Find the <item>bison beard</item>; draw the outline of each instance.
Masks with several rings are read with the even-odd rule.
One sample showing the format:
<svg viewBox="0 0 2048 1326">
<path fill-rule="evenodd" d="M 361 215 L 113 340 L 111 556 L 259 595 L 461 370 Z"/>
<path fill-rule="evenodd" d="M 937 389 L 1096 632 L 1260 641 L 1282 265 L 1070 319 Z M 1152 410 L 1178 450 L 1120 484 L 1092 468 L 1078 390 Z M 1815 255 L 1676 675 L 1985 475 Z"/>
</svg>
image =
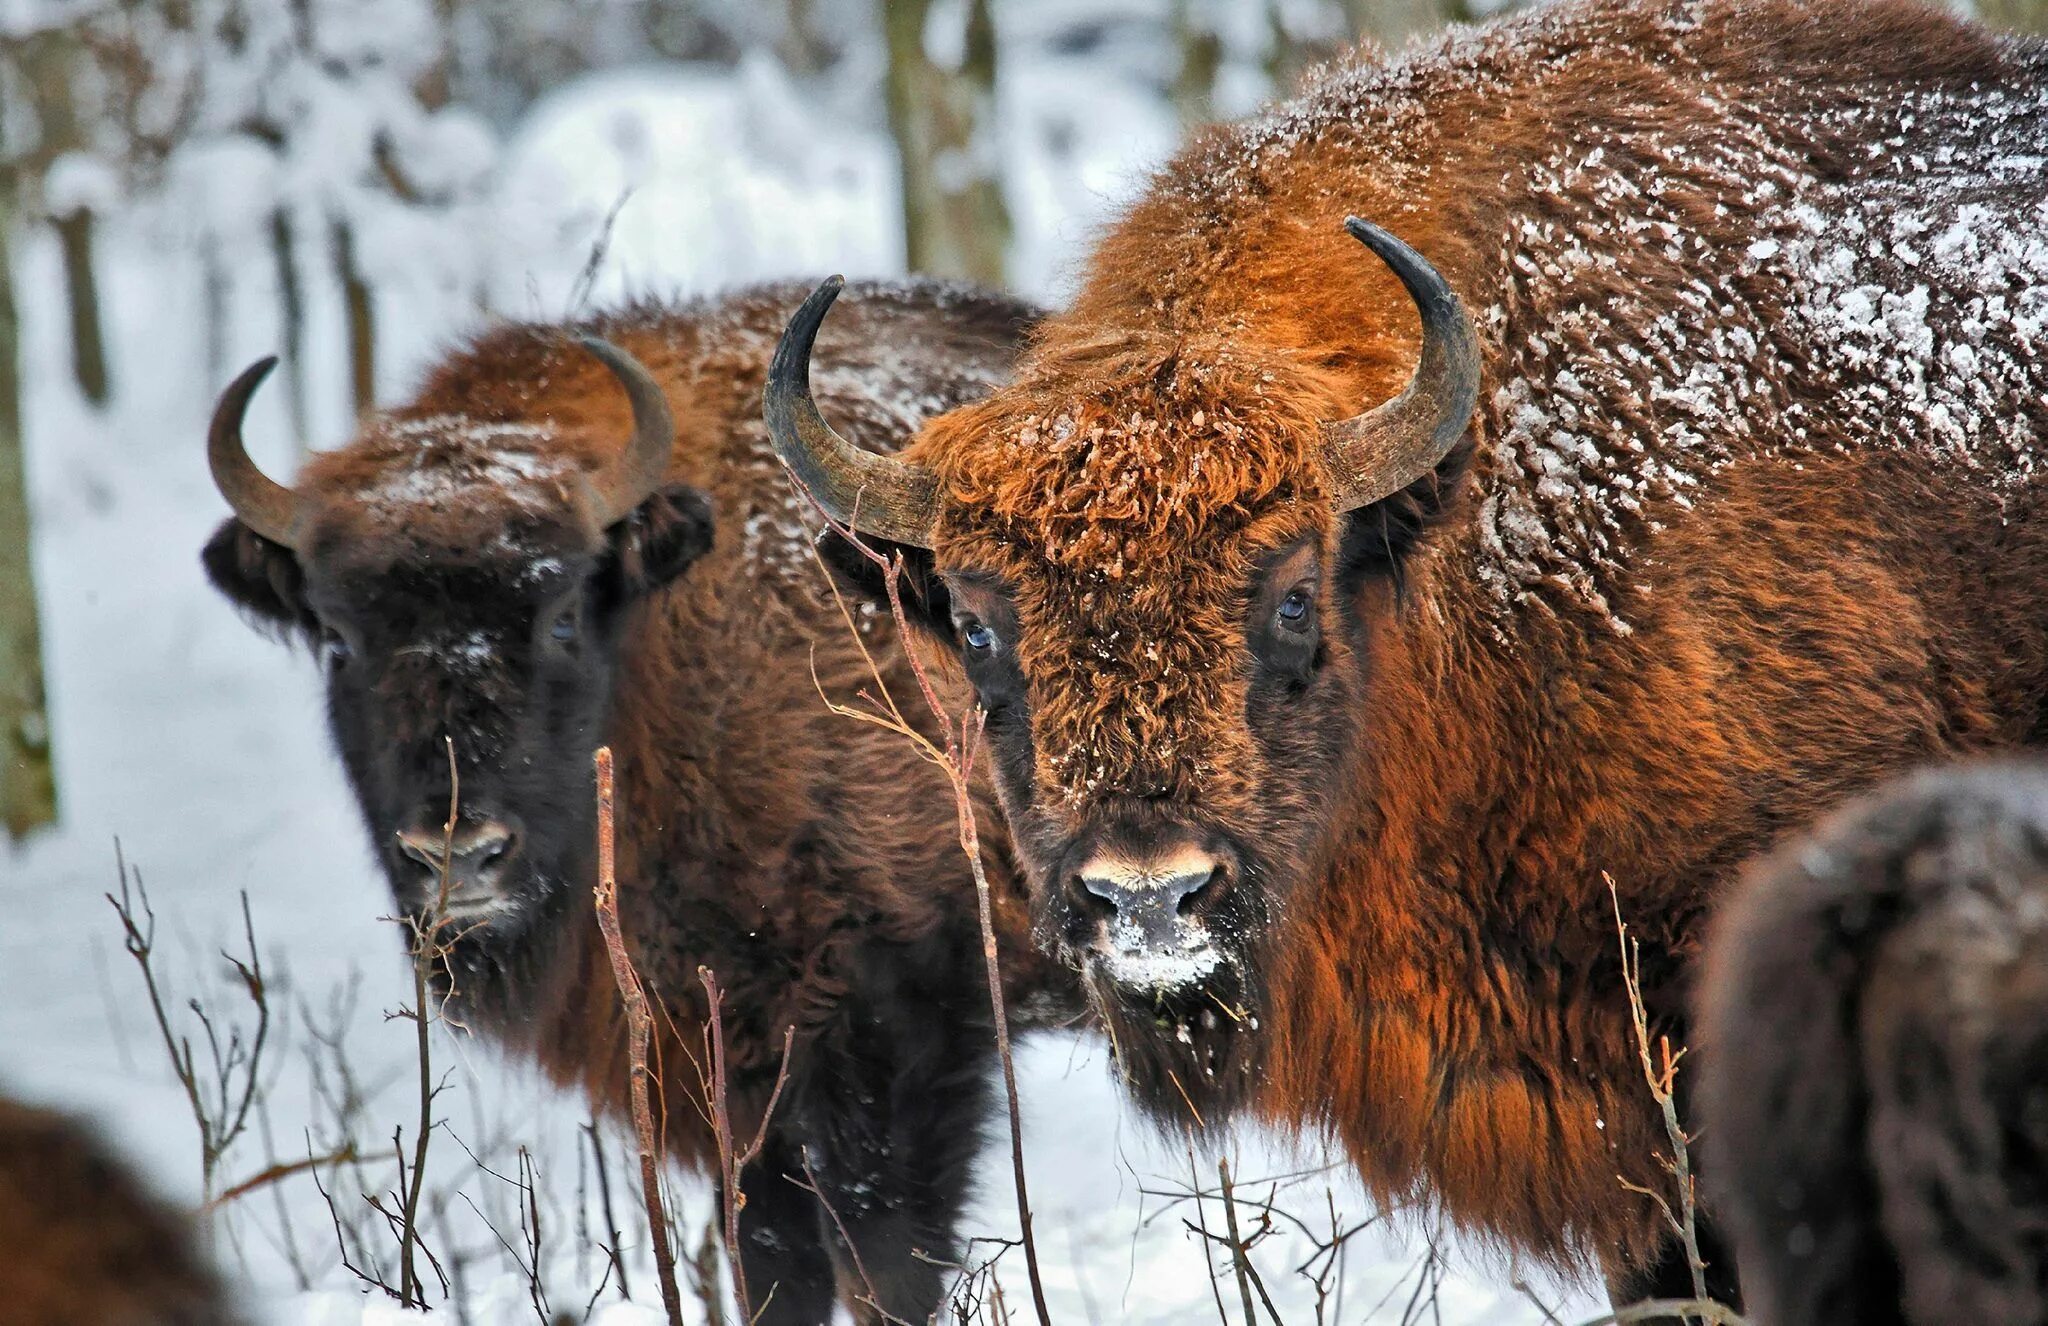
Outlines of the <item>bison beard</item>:
<svg viewBox="0 0 2048 1326">
<path fill-rule="evenodd" d="M 941 1302 L 955 1229 L 981 1136 L 994 1051 L 973 891 L 942 780 L 904 741 L 831 715 L 817 690 L 845 699 L 872 679 L 813 561 L 803 508 L 765 440 L 754 402 L 790 290 L 768 287 L 703 305 L 638 307 L 579 328 L 532 326 L 496 330 L 433 368 L 420 394 L 340 450 L 315 457 L 289 490 L 256 473 L 239 445 L 239 417 L 260 367 L 226 396 L 210 447 L 217 481 L 237 511 L 204 552 L 212 581 L 261 624 L 312 643 L 327 667 L 329 725 L 399 908 L 417 914 L 437 896 L 445 842 L 457 941 L 444 983 L 463 1020 L 522 1053 L 617 1117 L 627 1109 L 624 1019 L 592 914 L 594 827 L 591 751 L 609 743 L 618 757 L 620 920 L 656 1009 L 654 1054 L 669 1156 L 702 1171 L 714 1160 L 692 1056 L 703 1056 L 701 964 L 720 980 L 734 1133 L 752 1137 L 775 1082 L 786 1026 L 796 1028 L 789 1078 L 760 1160 L 742 1176 L 741 1235 L 748 1282 L 764 1322 L 808 1326 L 871 1293 L 894 1318 L 924 1320 Z M 862 438 L 883 445 L 929 413 L 984 393 L 1005 378 L 1032 309 L 943 282 L 863 286 L 848 335 L 832 339 L 826 391 Z M 1052 1017 L 1078 1007 L 1070 979 L 1030 952 L 1025 901 L 1001 833 L 983 836 L 1013 1008 Z M 915 688 L 885 625 L 869 624 L 865 641 L 898 691 Z M 806 1182 L 806 1160 L 871 1280 L 864 1284 Z M 448 839 L 451 754 L 460 777 L 455 833 Z M 927 809 L 903 814 L 906 789 Z"/>
<path fill-rule="evenodd" d="M 1618 1299 L 1690 1285 L 1658 1212 L 1616 1180 L 1657 1188 L 1663 1135 L 1636 1063 L 1604 878 L 1640 939 L 1651 1031 L 1681 1042 L 1701 920 L 1739 862 L 1889 772 L 1938 756 L 2039 744 L 2048 689 L 2048 546 L 2035 459 L 2048 427 L 2048 364 L 2039 330 L 2048 286 L 2048 182 L 2033 155 L 2048 133 L 2048 51 L 1898 0 L 1582 0 L 1461 32 L 1385 65 L 1361 59 L 1244 126 L 1209 131 L 1168 168 L 1096 249 L 1072 308 L 1044 323 L 1009 387 L 929 422 L 895 464 L 857 474 L 779 375 L 767 402 L 780 449 L 858 525 L 904 550 L 931 635 L 958 657 L 989 710 L 998 787 L 1044 933 L 1086 965 L 1119 1034 L 1118 1057 L 1153 1111 L 1215 1123 L 1234 1109 L 1334 1132 L 1381 1195 L 1433 1197 L 1454 1220 L 1564 1265 L 1598 1264 Z M 1344 229 L 1348 211 L 1378 220 L 1425 257 L 1477 325 L 1478 393 L 1449 446 L 1394 394 L 1450 361 L 1440 304 L 1384 244 L 1367 255 Z M 1206 924 L 1226 954 L 1206 980 L 1165 983 L 1116 979 L 1132 929 L 1172 959 Z M 1220 1077 L 1182 1014 L 1239 1000 Z M 1378 459 L 1332 447 L 1333 421 L 1357 416 Z"/>
<path fill-rule="evenodd" d="M 1717 1203 L 1728 1215 L 1757 1319 L 1779 1326 L 1927 1326 L 1947 1322 L 2035 1322 L 2048 1315 L 2048 1125 L 2042 1072 L 2048 1050 L 2048 772 L 2037 766 L 1999 766 L 1920 776 L 1856 803 L 1754 867 L 1712 925 L 1700 1011 L 1708 1065 L 1700 1093 Z"/>
</svg>

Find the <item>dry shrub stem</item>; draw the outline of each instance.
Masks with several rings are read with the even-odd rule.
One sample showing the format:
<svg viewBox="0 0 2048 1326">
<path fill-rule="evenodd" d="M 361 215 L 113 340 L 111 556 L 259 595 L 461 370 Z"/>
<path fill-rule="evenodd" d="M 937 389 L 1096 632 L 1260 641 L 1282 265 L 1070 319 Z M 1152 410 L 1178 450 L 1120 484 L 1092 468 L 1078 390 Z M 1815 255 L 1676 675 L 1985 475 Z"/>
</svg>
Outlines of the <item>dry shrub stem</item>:
<svg viewBox="0 0 2048 1326">
<path fill-rule="evenodd" d="M 1024 1160 L 1018 1089 L 1002 985 L 991 892 L 983 864 L 972 797 L 971 772 L 977 757 L 987 714 L 977 705 L 955 724 L 938 697 L 916 648 L 900 594 L 901 554 L 885 556 L 868 545 L 851 526 L 834 520 L 791 472 L 790 481 L 832 529 L 882 572 L 897 640 L 927 706 L 943 736 L 943 747 L 929 740 L 908 721 L 891 694 L 883 674 L 833 582 L 832 593 L 848 631 L 867 666 L 876 689 L 859 693 L 867 708 L 843 704 L 828 696 L 813 670 L 814 684 L 832 712 L 891 730 L 911 741 L 920 754 L 943 772 L 953 790 L 960 845 L 968 861 L 975 887 L 992 1016 L 1005 1091 L 1011 1158 L 1021 1238 L 1038 1326 L 1051 1326 L 1034 1235 Z"/>
<path fill-rule="evenodd" d="M 598 877 L 595 887 L 595 910 L 627 1021 L 631 1111 L 639 1152 L 643 1200 L 647 1211 L 664 1308 L 670 1326 L 683 1326 L 681 1302 L 660 1187 L 659 1161 L 651 1106 L 648 1049 L 652 1022 L 644 990 L 625 946 L 619 921 L 614 846 L 615 787 L 612 751 L 607 745 L 595 753 L 598 809 Z"/>
<path fill-rule="evenodd" d="M 1653 1200 L 1672 1232 L 1680 1238 L 1691 1276 L 1693 1295 L 1691 1300 L 1661 1300 L 1652 1304 L 1630 1305 L 1592 1323 L 1639 1321 L 1674 1315 L 1705 1323 L 1741 1323 L 1741 1316 L 1710 1298 L 1705 1281 L 1706 1264 L 1700 1251 L 1697 1226 L 1697 1181 L 1691 1164 L 1690 1145 L 1696 1138 L 1685 1131 L 1678 1113 L 1675 1088 L 1679 1065 L 1688 1051 L 1684 1046 L 1674 1050 L 1667 1036 L 1657 1036 L 1654 1053 L 1641 986 L 1641 944 L 1631 936 L 1624 921 L 1614 880 L 1603 873 L 1610 895 L 1636 1047 L 1646 1083 L 1661 1113 L 1671 1152 L 1658 1160 L 1671 1176 L 1678 1201 L 1676 1210 L 1665 1195 L 1622 1178 L 1624 1188 Z M 1656 1313 L 1643 1310 L 1658 1305 Z"/>
<path fill-rule="evenodd" d="M 1279 1326 L 1281 1318 L 1251 1261 L 1248 1243 L 1240 1231 L 1235 1191 L 1227 1157 L 1218 1157 L 1218 1168 L 1230 1250 L 1243 1304 L 1246 1326 L 1257 1326 L 1257 1317 L 1253 1304 L 1254 1286 L 1275 1326 Z"/>
<path fill-rule="evenodd" d="M 431 977 L 436 963 L 446 967 L 449 940 L 444 931 L 449 924 L 447 904 L 451 888 L 452 842 L 459 815 L 460 780 L 451 738 L 444 738 L 448 757 L 450 800 L 437 872 L 439 888 L 427 916 L 408 918 L 412 953 L 414 1004 L 408 1015 L 414 1023 L 417 1061 L 418 1115 L 410 1173 L 402 1173 L 405 1190 L 399 1222 L 400 1256 L 399 1297 L 403 1306 L 425 1306 L 424 1286 L 416 1266 L 415 1250 L 422 1245 L 418 1232 L 420 1195 L 423 1191 L 433 1120 L 433 1102 L 439 1091 L 432 1078 L 431 1037 L 433 991 Z"/>
<path fill-rule="evenodd" d="M 124 946 L 140 967 L 157 1030 L 201 1137 L 202 1203 L 210 1209 L 218 1200 L 217 1181 L 222 1158 L 247 1128 L 259 1091 L 260 1076 L 271 1025 L 267 983 L 256 944 L 247 893 L 240 895 L 247 960 L 223 952 L 255 1011 L 256 1027 L 245 1042 L 239 1023 L 230 1026 L 224 1043 L 211 1015 L 197 996 L 185 1002 L 199 1024 L 209 1052 L 210 1070 L 201 1070 L 191 1038 L 174 1031 L 153 963 L 156 920 L 139 870 L 130 868 L 116 840 L 118 895 L 104 895 L 117 914 L 124 932 Z"/>
<path fill-rule="evenodd" d="M 631 1293 L 624 1259 L 621 1252 L 621 1228 L 615 1216 L 606 1152 L 594 1118 L 584 1128 L 593 1152 L 602 1215 L 607 1243 L 601 1246 L 609 1259 L 611 1272 L 618 1282 L 621 1298 L 631 1302 Z"/>
<path fill-rule="evenodd" d="M 204 1205 L 207 1211 L 217 1210 L 247 1195 L 308 1171 L 355 1161 L 358 1157 L 354 1143 L 348 1142 L 339 1148 L 319 1156 L 310 1156 L 294 1161 L 273 1163 L 247 1178 L 229 1186 Z"/>
<path fill-rule="evenodd" d="M 739 1183 L 743 1171 L 757 1159 L 764 1148 L 770 1123 L 788 1078 L 795 1026 L 786 1027 L 780 1066 L 754 1136 L 743 1149 L 736 1145 L 729 1112 L 729 1082 L 722 1014 L 723 993 L 711 968 L 700 965 L 697 973 L 708 997 L 704 1034 L 709 1043 L 705 1060 L 699 1060 L 700 1081 L 711 1121 L 720 1165 L 723 1231 L 736 1302 L 743 1322 L 752 1323 L 756 1316 L 742 1262 L 738 1219 L 745 1200 Z M 708 1078 L 702 1073 L 705 1061 L 710 1065 Z"/>
</svg>

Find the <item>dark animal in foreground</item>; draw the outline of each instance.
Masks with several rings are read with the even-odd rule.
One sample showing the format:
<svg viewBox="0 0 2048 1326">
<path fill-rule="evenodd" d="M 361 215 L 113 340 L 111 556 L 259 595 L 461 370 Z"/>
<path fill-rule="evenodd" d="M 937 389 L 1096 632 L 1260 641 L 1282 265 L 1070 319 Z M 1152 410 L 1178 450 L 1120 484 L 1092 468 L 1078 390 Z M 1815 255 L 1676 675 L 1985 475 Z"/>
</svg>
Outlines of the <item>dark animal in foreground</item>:
<svg viewBox="0 0 2048 1326">
<path fill-rule="evenodd" d="M 783 454 L 827 504 L 906 556 L 925 623 L 986 705 L 999 789 L 1045 936 L 1083 968 L 1135 1094 L 1161 1116 L 1217 1123 L 1241 1112 L 1332 1129 L 1379 1193 L 1432 1195 L 1451 1218 L 1559 1263 L 1597 1262 L 1617 1299 L 1690 1292 L 1689 1276 L 1656 1209 L 1617 1180 L 1661 1189 L 1664 1132 L 1635 1055 L 1606 879 L 1640 940 L 1652 1031 L 1684 1041 L 1687 974 L 1709 905 L 1742 860 L 1887 773 L 1939 756 L 2037 743 L 2048 689 L 2048 540 L 2034 464 L 2048 427 L 2047 50 L 1898 0 L 1594 0 L 1458 31 L 1395 62 L 1345 67 L 1246 125 L 1207 132 L 1164 170 L 1096 249 L 1071 309 L 1044 322 L 1010 386 L 930 422 L 895 459 L 846 449 L 802 392 L 806 350 L 832 296 L 823 288 L 793 320 L 765 405 Z M 1710 1289 L 1735 1294 L 1729 1259 L 1712 1250 Z M 840 554 L 846 573 L 876 592 L 867 564 Z"/>
<path fill-rule="evenodd" d="M 1853 804 L 1755 866 L 1712 924 L 1700 1009 L 1707 1057 L 1699 1096 L 1715 1197 L 1732 1233 L 1756 1319 L 1772 1326 L 2001 1326 L 2048 1321 L 2048 768 L 1992 766 L 1916 777 Z"/>
<path fill-rule="evenodd" d="M 200 1253 L 191 1220 L 143 1188 L 130 1170 L 84 1127 L 63 1115 L 0 1098 L 0 1326 L 229 1326 L 239 1320 L 215 1272 Z"/>
<path fill-rule="evenodd" d="M 751 1138 L 772 1092 L 786 1026 L 797 1028 L 790 1077 L 763 1156 L 742 1181 L 745 1275 L 767 1323 L 816 1323 L 870 1293 L 809 1191 L 805 1156 L 887 1313 L 921 1321 L 941 1302 L 971 1165 L 980 1148 L 994 1048 L 970 872 L 957 842 L 950 789 L 903 738 L 829 713 L 819 690 L 847 703 L 870 680 L 856 641 L 815 562 L 803 509 L 766 441 L 756 405 L 769 353 L 794 290 L 768 286 L 712 303 L 635 309 L 571 328 L 518 325 L 489 333 L 435 366 L 412 401 L 375 419 L 345 448 L 312 458 L 289 491 L 254 471 L 238 433 L 260 365 L 223 396 L 209 445 L 216 479 L 235 511 L 204 551 L 213 583 L 260 622 L 314 644 L 328 670 L 328 719 L 376 853 L 402 910 L 422 915 L 439 892 L 451 744 L 460 779 L 448 908 L 458 934 L 446 984 L 461 1016 L 623 1116 L 627 1081 L 622 1013 L 593 918 L 593 748 L 617 751 L 622 925 L 657 1004 L 657 1056 L 670 1156 L 709 1169 L 716 1153 L 701 1112 L 705 965 L 723 985 L 735 1134 Z M 826 346 L 828 390 L 860 436 L 882 442 L 1004 380 L 1033 310 L 1006 299 L 940 283 L 863 286 L 845 334 Z M 1014 1000 L 1063 985 L 1031 951 L 1021 885 L 998 831 L 984 836 Z M 922 709 L 886 619 L 861 618 L 860 632 L 909 713 Z M 1000 829 L 985 795 L 982 824 Z"/>
</svg>

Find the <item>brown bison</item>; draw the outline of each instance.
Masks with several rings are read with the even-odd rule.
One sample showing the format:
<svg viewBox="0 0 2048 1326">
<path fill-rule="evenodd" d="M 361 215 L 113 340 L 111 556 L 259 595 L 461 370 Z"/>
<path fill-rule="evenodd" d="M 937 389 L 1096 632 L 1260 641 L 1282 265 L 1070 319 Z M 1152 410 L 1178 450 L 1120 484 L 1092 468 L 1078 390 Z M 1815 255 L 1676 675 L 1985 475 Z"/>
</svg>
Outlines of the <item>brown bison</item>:
<svg viewBox="0 0 2048 1326">
<path fill-rule="evenodd" d="M 1716 1194 L 1740 1257 L 1752 1309 L 1770 1326 L 1862 1326 L 2048 1321 L 2048 771 L 1993 766 L 1918 777 L 1854 804 L 1748 871 L 1740 891 L 1716 913 L 1705 958 L 1699 1017 L 1707 1058 L 1700 1093 Z"/>
<path fill-rule="evenodd" d="M 822 287 L 792 320 L 764 404 L 783 457 L 829 508 L 902 555 L 924 622 L 980 693 L 1005 811 L 1045 938 L 1082 967 L 1136 1094 L 1159 1114 L 1214 1123 L 1241 1110 L 1333 1130 L 1381 1194 L 1431 1193 L 1454 1219 L 1556 1260 L 1596 1259 L 1617 1296 L 1685 1286 L 1659 1218 L 1616 1178 L 1656 1186 L 1662 1135 L 1635 1059 L 1605 877 L 1647 946 L 1644 976 L 1656 1031 L 1685 1036 L 1684 987 L 1702 916 L 1740 860 L 1887 771 L 1939 755 L 2037 741 L 2048 687 L 2048 548 L 2032 466 L 2048 420 L 2048 51 L 1897 0 L 1591 1 L 1461 31 L 1393 63 L 1346 66 L 1252 122 L 1199 136 L 1104 238 L 1070 310 L 1044 322 L 1010 386 L 927 423 L 899 458 L 850 448 L 804 393 L 804 366 L 834 288 Z M 872 594 L 874 577 L 842 548 L 834 558 Z"/>
<path fill-rule="evenodd" d="M 239 1320 L 214 1270 L 200 1253 L 191 1221 L 142 1187 L 130 1171 L 90 1131 L 63 1115 L 0 1098 L 0 1323 L 11 1326 L 227 1326 Z"/>
<path fill-rule="evenodd" d="M 290 490 L 259 474 L 242 448 L 239 423 L 266 364 L 260 363 L 222 396 L 208 447 L 217 485 L 234 510 L 203 555 L 214 584 L 260 622 L 312 642 L 326 665 L 329 725 L 399 908 L 417 915 L 438 893 L 452 749 L 459 776 L 448 907 L 460 931 L 446 983 L 461 1016 L 621 1113 L 627 1080 L 622 1012 L 593 917 L 593 748 L 608 742 L 618 755 L 622 924 L 658 1005 L 657 1051 L 670 1155 L 703 1168 L 716 1154 L 699 1108 L 705 965 L 723 985 L 735 1131 L 751 1137 L 776 1079 L 784 1027 L 797 1028 L 791 1071 L 762 1159 L 743 1179 L 744 1271 L 769 1323 L 817 1323 L 830 1317 L 838 1285 L 851 1302 L 869 1295 L 804 1182 L 806 1157 L 887 1314 L 922 1321 L 941 1301 L 959 1213 L 981 1137 L 994 1049 L 970 875 L 957 843 L 948 788 L 899 738 L 830 714 L 818 689 L 850 700 L 868 668 L 815 563 L 802 516 L 758 421 L 758 392 L 792 290 L 769 286 L 714 303 L 637 309 L 574 328 L 521 325 L 494 331 L 436 365 L 411 402 L 371 421 L 347 447 L 313 458 Z M 858 435 L 882 442 L 1004 380 L 1033 310 L 959 286 L 866 285 L 823 378 Z M 1007 972 L 1017 995 L 1055 989 L 1031 956 L 1022 886 L 1000 834 L 983 839 L 1013 950 Z M 882 620 L 861 626 L 898 693 L 916 694 Z"/>
</svg>

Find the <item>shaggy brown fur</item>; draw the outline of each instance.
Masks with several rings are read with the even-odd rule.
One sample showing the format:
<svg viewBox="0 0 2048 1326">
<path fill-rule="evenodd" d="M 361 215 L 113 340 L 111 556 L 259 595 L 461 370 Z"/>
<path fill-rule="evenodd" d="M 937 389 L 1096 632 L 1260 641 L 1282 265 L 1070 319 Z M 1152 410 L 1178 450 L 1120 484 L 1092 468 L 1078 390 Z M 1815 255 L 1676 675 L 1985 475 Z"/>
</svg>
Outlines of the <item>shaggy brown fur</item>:
<svg viewBox="0 0 2048 1326">
<path fill-rule="evenodd" d="M 0 1098 L 0 1326 L 230 1326 L 239 1319 L 212 1268 L 198 1252 L 191 1221 L 146 1190 L 95 1136 L 76 1122 L 53 1112 Z"/>
<path fill-rule="evenodd" d="M 932 628 L 957 643 L 963 623 L 996 627 L 1001 646 L 965 661 L 992 709 L 1001 791 L 1047 934 L 1084 962 L 1138 1094 L 1163 1116 L 1257 1114 L 1337 1132 L 1370 1185 L 1392 1197 L 1428 1191 L 1458 1221 L 1555 1260 L 1590 1255 L 1628 1295 L 1668 1253 L 1658 1220 L 1616 1180 L 1659 1185 L 1662 1138 L 1633 1055 L 1605 878 L 1640 937 L 1656 1029 L 1684 1037 L 1684 984 L 1705 911 L 1738 861 L 1887 772 L 1935 756 L 2037 741 L 2048 680 L 2048 566 L 2031 458 L 2047 427 L 2045 176 L 2025 163 L 2048 134 L 2048 54 L 1898 0 L 1730 0 L 1669 4 L 1596 0 L 1457 33 L 1401 61 L 1344 68 L 1249 125 L 1210 132 L 1169 166 L 1096 251 L 1073 309 L 1046 322 L 1012 386 L 930 423 L 907 451 L 942 479 L 932 552 L 913 568 L 933 586 Z M 1419 323 L 1393 276 L 1344 233 L 1346 212 L 1382 223 L 1436 264 L 1474 313 L 1485 377 L 1470 436 L 1429 481 L 1349 516 L 1331 510 L 1317 427 L 1388 398 L 1410 375 Z M 1104 919 L 1072 872 L 1103 841 L 1135 851 L 1171 832 L 1225 844 L 1235 872 L 1192 903 L 1229 957 L 1200 988 L 1138 989 L 1103 976 Z M 1280 667 L 1261 636 L 1289 583 L 1317 604 L 1309 665 Z"/>
<path fill-rule="evenodd" d="M 620 1117 L 628 1084 L 620 1006 L 591 912 L 591 751 L 601 739 L 617 752 L 622 926 L 658 1004 L 657 1052 L 670 1156 L 702 1170 L 715 1159 L 697 1077 L 705 1012 L 700 963 L 722 981 L 738 1136 L 751 1136 L 773 1085 L 784 1027 L 797 1028 L 791 1082 L 762 1163 L 745 1181 L 749 1281 L 768 1322 L 807 1323 L 830 1315 L 836 1248 L 814 1199 L 793 1186 L 806 1147 L 889 1312 L 920 1320 L 935 1307 L 946 1278 L 914 1253 L 955 1257 L 953 1227 L 978 1147 L 993 1053 L 973 890 L 944 780 L 903 739 L 829 713 L 818 691 L 847 703 L 873 682 L 815 563 L 803 509 L 763 436 L 757 394 L 792 289 L 770 286 L 704 305 L 641 308 L 574 328 L 523 326 L 494 331 L 435 367 L 416 396 L 348 446 L 312 459 L 294 486 L 312 512 L 294 557 L 230 520 L 207 553 L 217 581 L 248 608 L 331 642 L 330 705 L 338 743 L 400 904 L 417 909 L 425 877 L 400 856 L 393 833 L 448 813 L 444 732 L 454 736 L 465 815 L 519 816 L 523 891 L 457 949 L 453 993 L 474 1021 Z M 937 283 L 857 286 L 846 334 L 833 340 L 823 384 L 859 436 L 881 443 L 1002 380 L 1033 311 L 1009 300 Z M 610 532 L 579 524 L 576 477 L 605 463 L 632 431 L 625 394 L 567 332 L 597 333 L 638 358 L 666 388 L 678 426 L 667 488 Z M 982 824 L 1013 1006 L 1025 1020 L 1069 1006 L 1068 980 L 1030 949 L 1025 899 L 991 800 L 982 796 Z M 923 710 L 885 617 L 859 627 L 907 712 Z M 697 555 L 705 497 L 715 513 L 711 548 Z M 576 627 L 567 644 L 549 642 L 550 620 Z M 846 1301 L 868 1291 L 838 1266 Z"/>
<path fill-rule="evenodd" d="M 1756 1319 L 1777 1326 L 1927 1326 L 2048 1321 L 2048 843 L 2048 772 L 2037 766 L 1998 766 L 1918 777 L 1857 802 L 1753 867 L 1712 924 L 1699 1009 L 1708 1057 L 1700 1095 L 1717 1200 L 1732 1229 Z"/>
</svg>

